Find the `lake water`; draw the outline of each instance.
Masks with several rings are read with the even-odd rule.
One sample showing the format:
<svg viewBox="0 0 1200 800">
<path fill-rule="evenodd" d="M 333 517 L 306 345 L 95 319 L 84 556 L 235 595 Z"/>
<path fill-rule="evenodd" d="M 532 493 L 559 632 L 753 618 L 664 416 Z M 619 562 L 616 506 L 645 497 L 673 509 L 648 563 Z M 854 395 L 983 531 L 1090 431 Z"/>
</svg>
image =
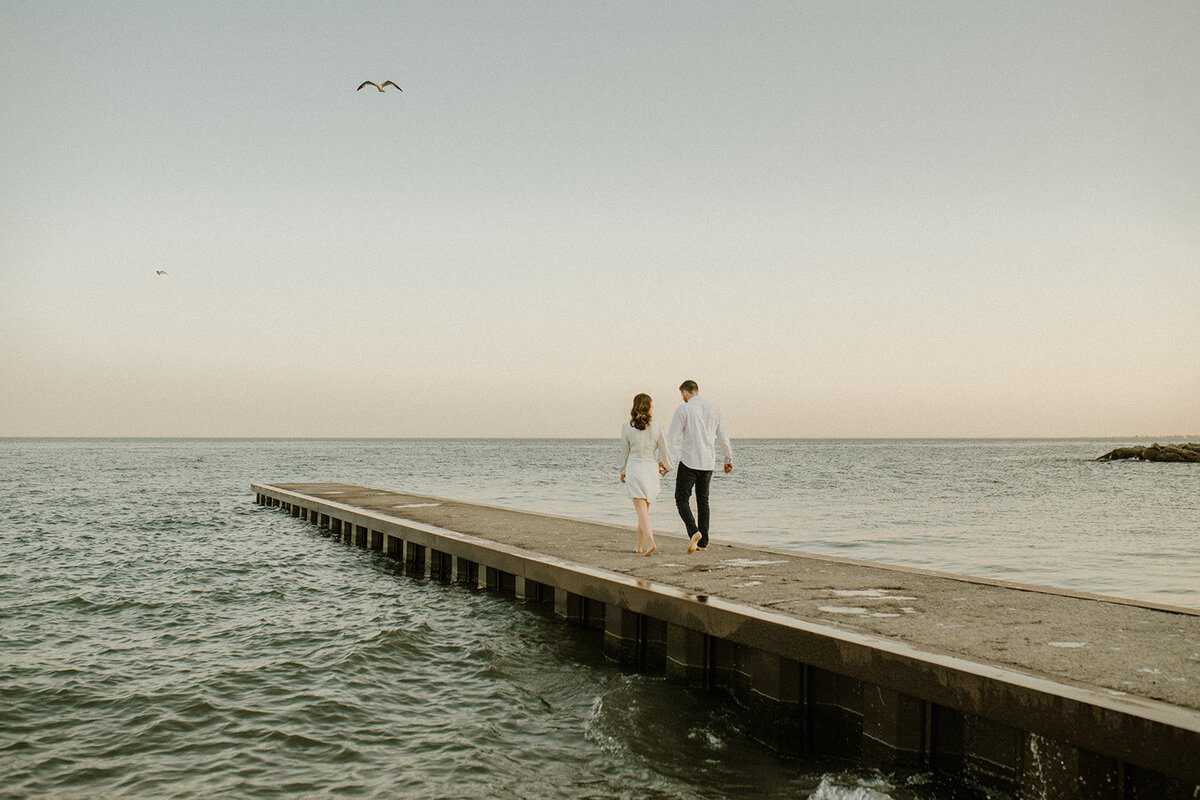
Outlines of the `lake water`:
<svg viewBox="0 0 1200 800">
<path fill-rule="evenodd" d="M 811 797 L 820 800 L 945 800 L 959 793 L 920 774 L 881 776 L 843 764 L 786 758 L 758 744 L 728 700 L 618 668 L 603 659 L 595 634 L 489 594 L 406 578 L 385 557 L 333 543 L 307 523 L 253 504 L 250 481 L 344 481 L 633 526 L 633 513 L 617 479 L 615 440 L 0 440 L 0 797 L 256 797 L 741 798 Z M 714 538 L 903 564 L 1200 607 L 1200 470 L 1194 465 L 1091 461 L 1123 441 L 735 440 L 735 472 L 713 477 Z M 667 479 L 651 516 L 658 530 L 679 531 Z"/>
</svg>

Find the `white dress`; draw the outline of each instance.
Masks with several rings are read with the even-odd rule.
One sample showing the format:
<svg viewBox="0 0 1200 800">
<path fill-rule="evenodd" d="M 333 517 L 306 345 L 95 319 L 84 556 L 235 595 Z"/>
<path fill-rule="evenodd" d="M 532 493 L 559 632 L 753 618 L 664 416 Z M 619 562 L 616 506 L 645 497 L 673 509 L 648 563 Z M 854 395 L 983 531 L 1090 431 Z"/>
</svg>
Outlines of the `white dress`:
<svg viewBox="0 0 1200 800">
<path fill-rule="evenodd" d="M 674 467 L 665 432 L 657 423 L 652 422 L 646 430 L 637 430 L 630 422 L 624 425 L 621 432 L 622 448 L 621 474 L 626 476 L 625 483 L 631 498 L 642 498 L 652 501 L 657 499 L 660 489 L 660 476 L 658 465 L 659 460 L 671 471 Z"/>
</svg>

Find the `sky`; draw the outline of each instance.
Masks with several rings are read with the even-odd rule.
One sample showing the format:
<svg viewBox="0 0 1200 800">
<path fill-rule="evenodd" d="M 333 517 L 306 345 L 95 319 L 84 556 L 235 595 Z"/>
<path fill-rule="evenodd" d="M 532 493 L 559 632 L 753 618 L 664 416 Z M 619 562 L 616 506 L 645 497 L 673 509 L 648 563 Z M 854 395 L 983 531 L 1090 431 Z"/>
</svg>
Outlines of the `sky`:
<svg viewBox="0 0 1200 800">
<path fill-rule="evenodd" d="M 686 378 L 720 406 L 732 437 L 996 437 L 1177 435 L 1200 432 L 1200 3 L 1182 2 L 375 2 L 0 2 L 0 436 L 615 437 L 637 392 L 649 392 L 665 421 Z M 355 91 L 361 81 L 392 79 L 404 92 Z"/>
</svg>

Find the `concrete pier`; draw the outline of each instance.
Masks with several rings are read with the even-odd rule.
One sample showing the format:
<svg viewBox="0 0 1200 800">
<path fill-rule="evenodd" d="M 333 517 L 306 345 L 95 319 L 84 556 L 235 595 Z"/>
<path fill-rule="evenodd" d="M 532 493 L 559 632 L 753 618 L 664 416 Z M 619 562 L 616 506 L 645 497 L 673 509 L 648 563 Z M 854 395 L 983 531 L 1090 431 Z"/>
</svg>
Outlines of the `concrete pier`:
<svg viewBox="0 0 1200 800">
<path fill-rule="evenodd" d="M 632 529 L 346 484 L 252 484 L 258 502 L 308 520 L 349 544 L 382 552 L 403 563 L 411 574 L 509 594 L 518 600 L 546 604 L 568 620 L 603 631 L 605 652 L 623 664 L 698 686 L 724 687 L 753 713 L 771 721 L 762 737 L 786 752 L 841 756 L 884 770 L 929 770 L 960 778 L 991 796 L 1031 798 L 1200 798 L 1200 611 L 908 568 L 724 543 L 717 534 L 709 551 L 687 555 L 682 537 L 656 534 L 660 553 L 648 559 L 631 552 L 636 536 Z"/>
</svg>

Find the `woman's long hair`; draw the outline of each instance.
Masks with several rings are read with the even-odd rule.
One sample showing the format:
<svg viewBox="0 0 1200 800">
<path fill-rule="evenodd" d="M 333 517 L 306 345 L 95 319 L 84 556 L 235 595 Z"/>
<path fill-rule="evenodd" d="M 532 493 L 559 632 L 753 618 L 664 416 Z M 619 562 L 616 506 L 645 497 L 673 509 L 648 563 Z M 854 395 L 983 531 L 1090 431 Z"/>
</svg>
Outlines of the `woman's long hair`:
<svg viewBox="0 0 1200 800">
<path fill-rule="evenodd" d="M 634 397 L 631 412 L 631 425 L 638 430 L 645 430 L 649 425 L 651 421 L 651 407 L 652 399 L 648 394 L 640 393 Z"/>
</svg>

